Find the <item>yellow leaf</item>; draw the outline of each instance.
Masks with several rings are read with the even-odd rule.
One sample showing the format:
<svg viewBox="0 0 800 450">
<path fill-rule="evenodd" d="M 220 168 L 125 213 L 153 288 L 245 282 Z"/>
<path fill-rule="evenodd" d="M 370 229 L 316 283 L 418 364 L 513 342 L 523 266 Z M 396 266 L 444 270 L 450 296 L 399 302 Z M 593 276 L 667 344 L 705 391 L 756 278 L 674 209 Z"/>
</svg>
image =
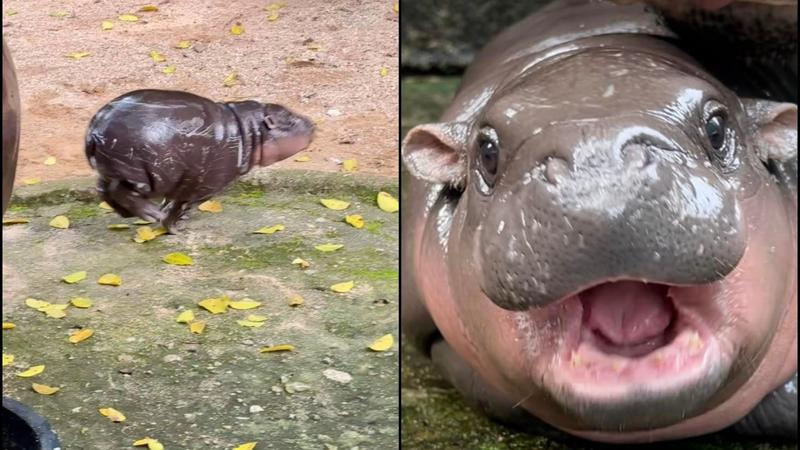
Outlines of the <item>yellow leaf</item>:
<svg viewBox="0 0 800 450">
<path fill-rule="evenodd" d="M 2 329 L 4 330 L 9 329 L 13 329 L 17 326 L 13 323 L 9 322 L 3 322 L 2 325 Z"/>
<path fill-rule="evenodd" d="M 59 319 L 65 317 L 66 313 L 63 308 L 60 308 L 61 305 L 51 305 L 40 310 L 45 313 L 49 317 Z"/>
<path fill-rule="evenodd" d="M 238 320 L 237 323 L 245 327 L 260 327 L 264 325 L 264 322 L 260 322 L 245 320 Z"/>
<path fill-rule="evenodd" d="M 40 374 L 44 371 L 45 367 L 45 365 L 37 365 L 39 366 L 34 366 L 29 368 L 28 370 L 18 373 L 17 376 L 25 378 L 32 377 Z"/>
<path fill-rule="evenodd" d="M 238 75 L 234 72 L 232 72 L 227 75 L 223 81 L 223 85 L 226 87 L 231 87 L 236 84 L 238 80 Z"/>
<path fill-rule="evenodd" d="M 93 335 L 93 329 L 83 329 L 71 335 L 68 340 L 72 343 L 75 344 L 87 339 Z"/>
<path fill-rule="evenodd" d="M 39 300 L 32 298 L 27 298 L 25 301 L 26 305 L 34 309 L 41 310 L 41 308 L 49 307 L 51 303 L 44 301 Z"/>
<path fill-rule="evenodd" d="M 13 364 L 15 357 L 11 354 L 7 354 L 3 353 L 3 359 L 2 366 L 4 367 L 8 365 Z"/>
<path fill-rule="evenodd" d="M 277 2 L 267 5 L 264 9 L 267 11 L 276 11 L 281 9 L 286 6 L 285 2 Z"/>
<path fill-rule="evenodd" d="M 151 223 L 153 222 L 141 219 L 140 219 L 137 220 L 132 223 L 135 225 L 146 225 L 153 224 Z"/>
<path fill-rule="evenodd" d="M 160 9 L 156 6 L 152 5 L 146 5 L 139 8 L 140 13 L 141 12 L 155 12 L 159 10 Z"/>
<path fill-rule="evenodd" d="M 363 228 L 365 223 L 363 217 L 360 215 L 348 215 L 346 216 L 345 217 L 345 222 L 349 224 L 358 229 Z"/>
<path fill-rule="evenodd" d="M 239 445 L 232 450 L 254 450 L 257 443 L 258 442 L 250 442 Z"/>
<path fill-rule="evenodd" d="M 176 48 L 181 49 L 187 49 L 191 47 L 192 46 L 190 41 L 186 40 L 181 40 L 183 41 L 179 41 L 175 46 Z"/>
<path fill-rule="evenodd" d="M 133 443 L 133 446 L 147 446 L 149 450 L 163 450 L 164 446 L 157 440 L 148 437 L 143 439 L 138 440 Z"/>
<path fill-rule="evenodd" d="M 23 183 L 27 185 L 34 185 L 40 183 L 42 180 L 40 178 L 36 177 L 33 177 L 29 178 L 23 179 Z"/>
<path fill-rule="evenodd" d="M 304 269 L 310 267 L 311 264 L 307 261 L 301 258 L 295 258 L 292 262 L 292 264 L 297 265 L 301 268 Z"/>
<path fill-rule="evenodd" d="M 399 2 L 395 2 L 392 9 L 395 13 L 399 13 Z"/>
<path fill-rule="evenodd" d="M 33 383 L 31 388 L 37 393 L 43 395 L 51 395 L 59 391 L 61 389 L 56 387 L 51 387 L 43 384 Z"/>
<path fill-rule="evenodd" d="M 50 13 L 50 16 L 60 18 L 65 18 L 70 16 L 70 14 L 69 12 L 61 11 L 56 11 L 58 12 L 54 12 Z"/>
<path fill-rule="evenodd" d="M 241 310 L 253 309 L 261 305 L 261 302 L 254 301 L 254 300 L 246 298 L 240 301 L 235 301 L 229 302 L 229 307 L 234 309 Z"/>
<path fill-rule="evenodd" d="M 262 353 L 278 352 L 289 351 L 294 351 L 295 347 L 290 344 L 281 344 L 272 346 L 264 347 L 259 351 Z"/>
<path fill-rule="evenodd" d="M 4 13 L 8 16 L 12 16 L 18 14 L 18 11 L 14 10 L 9 10 Z"/>
<path fill-rule="evenodd" d="M 206 325 L 204 321 L 194 321 L 196 322 L 191 322 L 189 325 L 190 331 L 195 334 L 202 334 L 204 330 Z"/>
<path fill-rule="evenodd" d="M 297 294 L 293 294 L 289 296 L 288 302 L 289 306 L 299 306 L 305 303 L 303 297 Z"/>
<path fill-rule="evenodd" d="M 377 352 L 381 352 L 385 351 L 389 349 L 393 346 L 394 342 L 393 336 L 390 333 L 379 338 L 370 344 L 368 347 L 370 349 Z"/>
<path fill-rule="evenodd" d="M 246 317 L 245 320 L 252 322 L 263 322 L 267 320 L 266 316 L 251 314 Z"/>
<path fill-rule="evenodd" d="M 123 14 L 118 16 L 119 19 L 126 22 L 135 22 L 139 20 L 138 16 L 131 14 Z"/>
<path fill-rule="evenodd" d="M 109 204 L 105 201 L 103 201 L 97 206 L 101 209 L 109 211 L 112 211 L 113 209 L 110 204 Z"/>
<path fill-rule="evenodd" d="M 69 284 L 77 283 L 86 279 L 87 275 L 87 271 L 79 271 L 62 277 L 63 281 Z"/>
<path fill-rule="evenodd" d="M 351 203 L 336 199 L 321 199 L 320 202 L 326 207 L 333 210 L 343 210 L 349 207 Z"/>
<path fill-rule="evenodd" d="M 202 203 L 197 207 L 201 211 L 214 213 L 218 213 L 224 211 L 221 203 L 213 200 L 209 200 Z"/>
<path fill-rule="evenodd" d="M 189 256 L 183 253 L 179 252 L 174 252 L 164 256 L 163 261 L 169 264 L 185 266 L 186 265 L 193 265 L 193 259 Z"/>
<path fill-rule="evenodd" d="M 254 233 L 261 234 L 273 234 L 279 231 L 283 231 L 285 229 L 284 225 L 280 224 L 269 227 L 263 227 L 255 231 L 254 232 Z"/>
<path fill-rule="evenodd" d="M 154 239 L 158 236 L 151 227 L 147 226 L 143 226 L 137 229 L 137 238 L 143 242 L 149 241 Z"/>
<path fill-rule="evenodd" d="M 230 32 L 234 35 L 240 35 L 244 33 L 244 28 L 242 24 L 238 22 L 236 22 L 231 28 Z"/>
<path fill-rule="evenodd" d="M 377 196 L 377 203 L 380 209 L 386 212 L 392 213 L 399 210 L 399 202 L 393 197 L 389 193 L 383 192 L 379 192 Z"/>
<path fill-rule="evenodd" d="M 107 228 L 111 230 L 118 230 L 129 229 L 130 227 L 130 225 L 126 224 L 112 224 L 107 226 Z"/>
<path fill-rule="evenodd" d="M 70 305 L 65 303 L 66 304 L 50 304 L 45 307 L 41 308 L 40 311 L 45 312 L 47 310 L 60 311 L 64 311 Z"/>
<path fill-rule="evenodd" d="M 28 223 L 31 221 L 29 219 L 21 218 L 6 218 L 8 219 L 3 219 L 3 225 L 8 225 L 23 224 Z"/>
<path fill-rule="evenodd" d="M 353 172 L 358 170 L 358 164 L 356 160 L 354 159 L 347 159 L 342 162 L 342 171 L 347 172 Z"/>
<path fill-rule="evenodd" d="M 116 410 L 112 408 L 100 408 L 99 410 L 100 414 L 108 418 L 114 422 L 122 422 L 126 420 L 125 416 L 121 412 Z"/>
<path fill-rule="evenodd" d="M 166 61 L 166 57 L 162 54 L 156 50 L 152 50 L 149 54 L 151 58 L 154 62 L 158 63 L 161 62 Z"/>
<path fill-rule="evenodd" d="M 176 319 L 177 324 L 178 323 L 189 323 L 193 321 L 195 317 L 193 311 L 189 310 L 180 313 Z"/>
<path fill-rule="evenodd" d="M 49 225 L 54 228 L 62 229 L 66 229 L 69 228 L 70 222 L 68 218 L 66 216 L 60 215 L 61 216 L 57 216 L 50 221 Z"/>
<path fill-rule="evenodd" d="M 389 71 L 390 70 L 386 67 L 381 67 L 379 71 L 379 73 L 381 77 L 385 77 L 388 75 Z"/>
<path fill-rule="evenodd" d="M 108 273 L 101 276 L 97 281 L 97 283 L 103 285 L 120 286 L 122 282 L 121 277 L 117 275 L 112 273 Z"/>
<path fill-rule="evenodd" d="M 44 165 L 46 165 L 51 166 L 56 164 L 57 162 L 56 158 L 51 156 L 48 156 L 44 161 Z"/>
<path fill-rule="evenodd" d="M 164 67 L 162 70 L 163 73 L 169 75 L 175 73 L 176 69 L 176 66 L 174 65 L 171 65 Z"/>
<path fill-rule="evenodd" d="M 343 247 L 345 245 L 339 244 L 323 244 L 315 246 L 315 249 L 322 252 L 332 252 L 337 250 Z"/>
<path fill-rule="evenodd" d="M 318 51 L 322 49 L 322 47 L 319 43 L 313 42 L 306 44 L 306 48 L 312 51 Z"/>
<path fill-rule="evenodd" d="M 307 162 L 311 160 L 311 159 L 309 156 L 303 155 L 294 159 L 294 161 L 299 162 Z"/>
<path fill-rule="evenodd" d="M 226 312 L 230 301 L 227 296 L 219 298 L 211 298 L 200 301 L 198 305 L 207 310 L 213 314 L 218 314 Z"/>
<path fill-rule="evenodd" d="M 270 11 L 267 17 L 267 20 L 271 22 L 273 22 L 275 21 L 279 18 L 279 14 L 277 10 L 273 11 Z"/>
<path fill-rule="evenodd" d="M 102 31 L 106 31 L 110 30 L 114 28 L 114 23 L 111 21 L 106 20 L 101 22 L 101 29 Z"/>
<path fill-rule="evenodd" d="M 69 57 L 78 60 L 90 55 L 90 52 L 83 51 L 81 52 L 74 52 L 67 55 Z"/>
<path fill-rule="evenodd" d="M 331 286 L 330 287 L 331 290 L 338 293 L 345 293 L 351 291 L 354 286 L 354 282 L 352 281 L 346 281 L 348 282 L 343 282 L 335 284 Z"/>
<path fill-rule="evenodd" d="M 81 297 L 71 298 L 70 302 L 72 305 L 78 308 L 88 308 L 92 306 L 92 302 L 89 298 Z"/>
</svg>

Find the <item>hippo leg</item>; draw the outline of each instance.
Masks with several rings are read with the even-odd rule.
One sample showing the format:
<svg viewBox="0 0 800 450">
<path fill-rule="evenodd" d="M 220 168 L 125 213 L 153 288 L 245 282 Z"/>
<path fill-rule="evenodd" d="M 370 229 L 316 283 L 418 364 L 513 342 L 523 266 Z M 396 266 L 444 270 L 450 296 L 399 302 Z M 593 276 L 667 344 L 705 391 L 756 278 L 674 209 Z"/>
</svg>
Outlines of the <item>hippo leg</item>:
<svg viewBox="0 0 800 450">
<path fill-rule="evenodd" d="M 179 231 L 180 227 L 176 226 L 176 222 L 187 215 L 185 213 L 191 204 L 187 202 L 170 201 L 162 211 L 166 211 L 166 216 L 162 221 L 162 226 L 164 226 L 170 234 L 174 234 L 174 231 Z"/>
<path fill-rule="evenodd" d="M 164 213 L 159 210 L 158 206 L 144 198 L 141 193 L 133 189 L 130 184 L 124 181 L 113 179 L 101 180 L 98 184 L 98 190 L 105 201 L 106 201 L 123 217 L 138 216 L 144 220 L 153 221 L 158 221 L 163 219 Z"/>
<path fill-rule="evenodd" d="M 745 435 L 758 436 L 777 437 L 793 439 L 797 439 L 797 372 L 780 388 L 767 395 L 750 413 L 732 427 L 737 432 Z"/>
</svg>

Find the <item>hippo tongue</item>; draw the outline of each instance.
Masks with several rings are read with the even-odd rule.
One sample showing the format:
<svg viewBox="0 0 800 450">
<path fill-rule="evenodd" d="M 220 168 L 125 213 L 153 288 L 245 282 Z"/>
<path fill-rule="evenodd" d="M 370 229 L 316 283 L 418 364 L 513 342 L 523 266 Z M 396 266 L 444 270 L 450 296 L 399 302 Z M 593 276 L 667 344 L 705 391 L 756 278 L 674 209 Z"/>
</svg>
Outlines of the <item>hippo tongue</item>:
<svg viewBox="0 0 800 450">
<path fill-rule="evenodd" d="M 584 325 L 604 337 L 612 344 L 626 347 L 638 345 L 660 336 L 665 332 L 673 318 L 673 305 L 666 295 L 667 286 L 640 282 L 623 281 L 602 284 L 579 294 L 584 308 Z"/>
</svg>

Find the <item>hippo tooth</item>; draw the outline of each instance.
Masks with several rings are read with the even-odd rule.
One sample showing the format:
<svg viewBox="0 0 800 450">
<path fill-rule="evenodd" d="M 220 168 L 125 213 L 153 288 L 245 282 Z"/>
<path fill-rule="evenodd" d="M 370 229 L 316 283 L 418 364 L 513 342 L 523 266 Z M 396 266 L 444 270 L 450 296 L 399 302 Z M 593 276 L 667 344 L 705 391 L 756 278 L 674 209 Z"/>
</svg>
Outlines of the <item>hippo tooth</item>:
<svg viewBox="0 0 800 450">
<path fill-rule="evenodd" d="M 574 351 L 571 354 L 571 363 L 572 367 L 577 368 L 582 367 L 583 363 L 582 359 L 578 353 Z"/>
<path fill-rule="evenodd" d="M 704 341 L 700 338 L 699 334 L 695 331 L 689 336 L 688 341 L 689 347 L 693 350 L 697 350 L 701 349 L 704 345 Z"/>
</svg>

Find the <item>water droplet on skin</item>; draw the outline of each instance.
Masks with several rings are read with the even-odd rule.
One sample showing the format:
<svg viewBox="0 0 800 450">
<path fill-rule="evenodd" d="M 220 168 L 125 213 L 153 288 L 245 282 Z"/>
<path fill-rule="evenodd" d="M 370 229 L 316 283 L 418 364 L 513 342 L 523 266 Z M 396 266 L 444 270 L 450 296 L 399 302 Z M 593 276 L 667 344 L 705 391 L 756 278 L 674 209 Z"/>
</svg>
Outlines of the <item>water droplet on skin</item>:
<svg viewBox="0 0 800 450">
<path fill-rule="evenodd" d="M 660 253 L 656 252 L 654 252 L 653 257 L 654 257 L 654 261 L 659 262 L 661 260 L 661 256 Z"/>
</svg>

